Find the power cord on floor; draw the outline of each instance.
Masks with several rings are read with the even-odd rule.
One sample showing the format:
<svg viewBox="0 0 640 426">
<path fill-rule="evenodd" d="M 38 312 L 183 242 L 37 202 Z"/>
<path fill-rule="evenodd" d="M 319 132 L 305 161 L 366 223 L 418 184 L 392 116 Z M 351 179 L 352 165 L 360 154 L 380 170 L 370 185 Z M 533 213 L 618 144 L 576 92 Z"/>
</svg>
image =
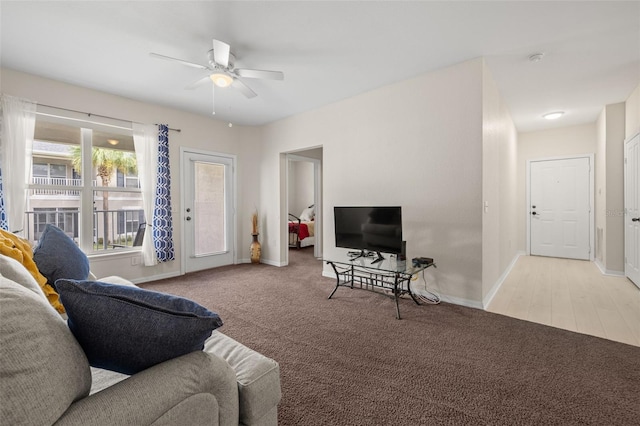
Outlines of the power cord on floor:
<svg viewBox="0 0 640 426">
<path fill-rule="evenodd" d="M 425 270 L 422 270 L 422 279 L 424 283 L 424 290 L 426 294 L 415 294 L 416 298 L 421 301 L 428 304 L 439 304 L 441 300 L 439 295 L 437 293 L 430 291 L 427 287 L 427 283 L 425 275 Z M 412 281 L 417 281 L 419 273 L 412 277 Z"/>
</svg>

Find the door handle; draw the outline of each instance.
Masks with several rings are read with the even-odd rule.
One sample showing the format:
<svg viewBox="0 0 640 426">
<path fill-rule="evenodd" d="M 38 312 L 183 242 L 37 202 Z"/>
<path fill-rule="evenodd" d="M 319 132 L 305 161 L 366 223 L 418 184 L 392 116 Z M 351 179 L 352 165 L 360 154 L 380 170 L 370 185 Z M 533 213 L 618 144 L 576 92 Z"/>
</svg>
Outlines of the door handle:
<svg viewBox="0 0 640 426">
<path fill-rule="evenodd" d="M 634 218 L 630 219 L 633 221 L 631 222 L 636 222 L 640 221 L 640 217 L 636 217 L 638 218 Z"/>
<path fill-rule="evenodd" d="M 537 216 L 537 212 L 533 211 L 535 212 L 530 213 L 535 216 L 536 214 Z"/>
<path fill-rule="evenodd" d="M 187 221 L 190 221 L 191 219 L 190 215 L 189 217 L 188 215 L 186 218 Z"/>
</svg>

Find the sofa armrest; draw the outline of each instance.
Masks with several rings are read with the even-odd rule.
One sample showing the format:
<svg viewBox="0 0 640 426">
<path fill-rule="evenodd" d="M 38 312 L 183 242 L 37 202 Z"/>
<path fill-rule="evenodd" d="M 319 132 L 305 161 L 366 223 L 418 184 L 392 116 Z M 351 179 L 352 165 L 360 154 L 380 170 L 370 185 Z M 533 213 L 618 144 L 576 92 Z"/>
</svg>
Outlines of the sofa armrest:
<svg viewBox="0 0 640 426">
<path fill-rule="evenodd" d="M 140 372 L 108 388 L 73 403 L 55 425 L 132 425 L 171 424 L 178 418 L 182 424 L 201 424 L 238 425 L 238 393 L 235 373 L 226 361 L 216 356 L 200 352 L 194 352 L 162 363 Z"/>
</svg>

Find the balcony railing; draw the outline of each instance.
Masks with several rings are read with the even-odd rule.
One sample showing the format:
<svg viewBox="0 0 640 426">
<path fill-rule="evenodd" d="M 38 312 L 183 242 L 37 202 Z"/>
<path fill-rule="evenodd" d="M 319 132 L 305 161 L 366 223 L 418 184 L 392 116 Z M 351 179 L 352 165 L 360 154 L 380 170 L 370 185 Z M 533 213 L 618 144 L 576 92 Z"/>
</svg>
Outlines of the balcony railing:
<svg viewBox="0 0 640 426">
<path fill-rule="evenodd" d="M 93 210 L 93 250 L 111 250 L 124 246 L 132 246 L 140 224 L 144 221 L 141 209 L 124 209 L 120 210 Z M 80 221 L 78 209 L 68 209 L 62 210 L 54 209 L 46 210 L 42 210 L 25 212 L 26 216 L 25 229 L 25 238 L 35 245 L 43 232 L 46 224 L 53 224 L 62 230 L 79 245 L 79 227 Z"/>
<path fill-rule="evenodd" d="M 79 187 L 82 186 L 82 179 L 39 177 L 34 176 L 31 181 L 35 185 L 47 185 Z M 80 194 L 79 190 L 55 189 L 47 189 L 40 188 L 32 190 L 34 195 L 55 195 L 78 196 Z"/>
</svg>

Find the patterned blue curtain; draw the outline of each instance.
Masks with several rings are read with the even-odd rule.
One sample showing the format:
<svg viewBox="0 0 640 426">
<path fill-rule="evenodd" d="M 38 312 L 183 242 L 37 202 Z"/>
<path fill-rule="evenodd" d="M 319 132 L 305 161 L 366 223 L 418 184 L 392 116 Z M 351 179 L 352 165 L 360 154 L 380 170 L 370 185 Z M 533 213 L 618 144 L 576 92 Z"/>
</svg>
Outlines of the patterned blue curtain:
<svg viewBox="0 0 640 426">
<path fill-rule="evenodd" d="M 168 134 L 168 125 L 160 124 L 159 129 L 158 164 L 157 184 L 153 220 L 153 239 L 158 262 L 164 262 L 174 260 L 175 256 L 172 234 L 171 200 L 170 191 L 170 176 Z"/>
<path fill-rule="evenodd" d="M 6 209 L 5 211 L 4 197 L 3 184 L 1 167 L 0 170 L 0 229 L 2 229 L 8 231 L 8 223 Z"/>
</svg>

